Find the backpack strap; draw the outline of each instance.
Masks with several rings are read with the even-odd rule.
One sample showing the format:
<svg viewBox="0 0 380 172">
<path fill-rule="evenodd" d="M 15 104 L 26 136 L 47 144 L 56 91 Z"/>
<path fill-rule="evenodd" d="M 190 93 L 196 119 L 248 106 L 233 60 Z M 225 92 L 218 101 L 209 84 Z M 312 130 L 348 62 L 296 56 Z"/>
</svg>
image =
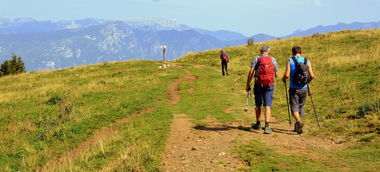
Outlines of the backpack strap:
<svg viewBox="0 0 380 172">
<path fill-rule="evenodd" d="M 259 69 L 260 60 L 262 56 L 259 56 L 257 59 L 256 66 L 255 64 L 255 69 Z"/>
<path fill-rule="evenodd" d="M 299 63 L 293 55 L 292 59 L 294 62 L 297 67 L 297 63 L 298 65 Z M 307 65 L 307 58 L 304 57 L 304 64 Z"/>
<path fill-rule="evenodd" d="M 292 59 L 295 64 L 296 68 L 297 67 L 299 63 L 298 62 L 294 56 L 293 55 Z"/>
</svg>

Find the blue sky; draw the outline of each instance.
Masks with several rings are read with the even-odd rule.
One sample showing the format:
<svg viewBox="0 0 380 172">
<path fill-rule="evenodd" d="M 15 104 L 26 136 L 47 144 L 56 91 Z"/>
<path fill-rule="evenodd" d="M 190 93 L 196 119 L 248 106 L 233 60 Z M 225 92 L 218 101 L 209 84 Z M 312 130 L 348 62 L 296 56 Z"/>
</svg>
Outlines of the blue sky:
<svg viewBox="0 0 380 172">
<path fill-rule="evenodd" d="M 153 18 L 174 19 L 183 24 L 195 27 L 212 30 L 218 30 L 222 29 L 236 31 L 244 34 L 248 36 L 260 33 L 270 34 L 276 36 L 283 36 L 291 33 L 299 29 L 307 29 L 319 25 L 329 25 L 341 22 L 345 23 L 349 23 L 357 21 L 362 22 L 369 22 L 380 21 L 380 0 L 0 0 L 0 17 L 9 18 L 30 17 L 42 20 L 65 20 L 89 18 L 125 20 L 139 18 Z"/>
</svg>

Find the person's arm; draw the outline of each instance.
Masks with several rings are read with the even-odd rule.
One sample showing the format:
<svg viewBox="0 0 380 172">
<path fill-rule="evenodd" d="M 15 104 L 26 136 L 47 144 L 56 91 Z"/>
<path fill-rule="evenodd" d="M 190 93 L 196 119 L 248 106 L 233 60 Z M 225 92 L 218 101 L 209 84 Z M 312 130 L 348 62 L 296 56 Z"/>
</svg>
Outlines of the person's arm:
<svg viewBox="0 0 380 172">
<path fill-rule="evenodd" d="M 286 81 L 290 76 L 290 61 L 288 60 L 287 59 L 285 72 L 283 77 L 283 79 L 282 77 L 283 82 L 287 82 Z"/>
<path fill-rule="evenodd" d="M 308 63 L 308 69 L 310 76 L 310 81 L 314 79 L 314 74 L 311 66 L 311 62 L 309 60 Z"/>
<path fill-rule="evenodd" d="M 251 88 L 250 84 L 252 79 L 254 75 L 255 70 L 253 69 L 255 68 L 250 68 L 247 78 L 246 89 L 247 93 Z"/>
</svg>

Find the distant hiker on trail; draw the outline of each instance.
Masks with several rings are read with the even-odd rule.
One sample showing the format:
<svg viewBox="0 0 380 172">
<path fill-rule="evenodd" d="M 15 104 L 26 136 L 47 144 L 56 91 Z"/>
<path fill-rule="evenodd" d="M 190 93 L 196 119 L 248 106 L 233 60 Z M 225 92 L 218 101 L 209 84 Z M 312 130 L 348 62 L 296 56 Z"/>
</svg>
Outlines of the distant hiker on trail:
<svg viewBox="0 0 380 172">
<path fill-rule="evenodd" d="M 224 76 L 226 72 L 226 75 L 230 75 L 228 73 L 228 64 L 230 56 L 229 55 L 225 50 L 221 50 L 220 52 L 220 56 L 222 68 L 222 75 Z"/>
<path fill-rule="evenodd" d="M 254 58 L 250 66 L 250 70 L 248 75 L 246 87 L 246 91 L 248 92 L 252 89 L 250 84 L 254 75 L 255 78 L 254 83 L 254 87 L 255 103 L 256 107 L 255 110 L 257 123 L 252 124 L 252 128 L 257 130 L 261 129 L 260 119 L 261 113 L 261 106 L 263 105 L 265 108 L 265 123 L 264 134 L 271 134 L 272 130 L 270 129 L 269 125 L 271 114 L 271 109 L 273 97 L 274 89 L 275 89 L 274 84 L 274 78 L 278 76 L 278 68 L 276 60 L 274 57 L 269 56 L 270 51 L 270 47 L 267 45 L 263 45 L 260 51 L 261 55 Z"/>
<path fill-rule="evenodd" d="M 301 56 L 302 50 L 300 46 L 294 46 L 292 50 L 293 57 L 289 58 L 286 63 L 286 67 L 285 72 L 283 78 L 284 84 L 289 77 L 290 79 L 289 97 L 290 107 L 293 116 L 296 120 L 295 127 L 294 131 L 300 134 L 304 131 L 302 129 L 305 123 L 302 122 L 302 118 L 304 115 L 304 105 L 306 101 L 306 98 L 308 94 L 308 83 L 314 78 L 314 74 L 312 70 L 311 63 L 309 60 Z"/>
</svg>

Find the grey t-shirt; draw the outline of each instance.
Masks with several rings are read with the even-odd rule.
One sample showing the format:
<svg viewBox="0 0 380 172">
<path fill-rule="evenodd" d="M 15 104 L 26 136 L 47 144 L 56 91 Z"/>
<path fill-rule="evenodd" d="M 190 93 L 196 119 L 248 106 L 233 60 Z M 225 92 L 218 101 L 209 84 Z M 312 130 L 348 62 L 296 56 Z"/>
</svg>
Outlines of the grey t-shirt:
<svg viewBox="0 0 380 172">
<path fill-rule="evenodd" d="M 259 66 L 257 66 L 258 60 L 261 56 L 269 56 L 267 55 L 263 55 L 259 56 L 256 56 L 252 61 L 250 67 L 253 68 L 254 68 L 255 72 L 254 78 L 255 76 L 255 81 L 256 81 L 259 71 Z M 274 71 L 277 72 L 278 72 L 278 67 L 276 59 L 274 57 L 270 57 L 272 58 L 272 61 L 274 65 Z"/>
</svg>

